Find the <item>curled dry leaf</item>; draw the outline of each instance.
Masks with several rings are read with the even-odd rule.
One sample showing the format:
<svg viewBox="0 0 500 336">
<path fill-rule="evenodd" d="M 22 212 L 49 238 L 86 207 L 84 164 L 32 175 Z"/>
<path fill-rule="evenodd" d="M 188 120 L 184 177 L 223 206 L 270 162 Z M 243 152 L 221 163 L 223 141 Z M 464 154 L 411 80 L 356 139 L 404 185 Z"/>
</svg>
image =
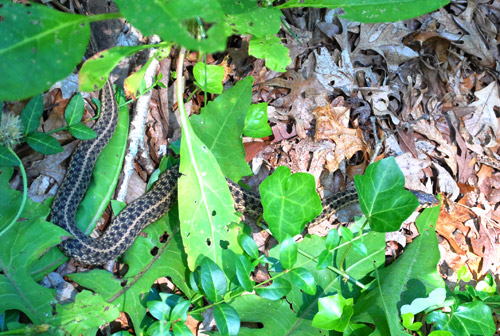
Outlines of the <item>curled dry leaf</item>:
<svg viewBox="0 0 500 336">
<path fill-rule="evenodd" d="M 346 106 L 335 106 L 333 107 L 327 106 L 325 107 L 320 107 L 314 110 L 316 118 L 316 128 L 315 141 L 326 140 L 332 140 L 336 144 L 333 155 L 327 155 L 327 163 L 326 167 L 331 173 L 339 168 L 341 162 L 345 159 L 349 159 L 358 151 L 366 151 L 366 146 L 359 131 L 348 127 L 349 121 L 349 114 L 350 108 Z"/>
</svg>

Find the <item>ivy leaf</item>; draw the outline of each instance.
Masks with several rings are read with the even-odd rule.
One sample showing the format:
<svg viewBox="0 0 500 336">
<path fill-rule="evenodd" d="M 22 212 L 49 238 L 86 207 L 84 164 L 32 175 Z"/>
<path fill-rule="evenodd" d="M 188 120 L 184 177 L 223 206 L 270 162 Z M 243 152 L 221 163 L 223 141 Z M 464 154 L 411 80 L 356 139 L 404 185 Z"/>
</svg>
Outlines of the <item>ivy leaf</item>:
<svg viewBox="0 0 500 336">
<path fill-rule="evenodd" d="M 244 130 L 243 132 L 247 137 L 260 138 L 268 136 L 272 134 L 272 130 L 268 123 L 267 103 L 261 103 L 257 104 L 252 104 L 249 109 L 247 114 L 246 114 Z"/>
<path fill-rule="evenodd" d="M 44 133 L 34 132 L 27 135 L 26 138 L 28 145 L 38 152 L 47 155 L 56 154 L 61 152 L 64 150 L 57 140 L 51 136 Z"/>
<path fill-rule="evenodd" d="M 252 37 L 249 43 L 249 54 L 258 58 L 263 58 L 266 62 L 266 66 L 271 70 L 279 72 L 285 72 L 287 67 L 291 62 L 289 55 L 289 51 L 286 47 L 281 44 L 280 38 L 274 35 L 267 35 L 260 37 Z"/>
<path fill-rule="evenodd" d="M 219 94 L 223 92 L 222 82 L 224 75 L 224 68 L 221 66 L 212 65 L 208 65 L 204 63 L 199 62 L 194 66 L 193 70 L 193 74 L 195 78 L 195 84 L 202 90 L 210 93 Z"/>
<path fill-rule="evenodd" d="M 319 310 L 312 322 L 313 326 L 321 329 L 332 330 L 343 332 L 349 323 L 350 319 L 353 314 L 353 298 L 345 299 L 339 292 L 338 294 L 325 297 L 319 299 Z"/>
<path fill-rule="evenodd" d="M 426 319 L 426 323 L 436 323 L 435 327 L 438 329 L 451 332 L 454 335 L 493 335 L 495 332 L 495 325 L 491 310 L 486 304 L 480 301 L 473 301 L 473 302 L 461 304 L 453 311 L 449 315 L 440 311 L 434 311 L 429 314 Z"/>
<path fill-rule="evenodd" d="M 290 277 L 294 285 L 296 286 L 306 293 L 310 295 L 315 295 L 317 290 L 316 286 L 316 282 L 314 277 L 307 269 L 303 268 L 295 268 L 290 271 Z"/>
<path fill-rule="evenodd" d="M 298 173 L 291 175 L 289 167 L 279 166 L 275 172 L 260 184 L 259 188 L 261 196 L 264 212 L 263 216 L 275 238 L 281 242 L 288 236 L 293 236 L 301 233 L 307 223 L 316 217 L 322 210 L 321 200 L 316 192 L 314 177 L 306 173 Z"/>
<path fill-rule="evenodd" d="M 404 176 L 398 166 L 394 158 L 390 157 L 371 164 L 367 169 L 363 176 L 358 175 L 354 177 L 356 187 L 359 197 L 359 201 L 362 211 L 367 217 L 371 227 L 374 231 L 381 232 L 386 232 L 397 231 L 403 221 L 409 217 L 419 204 L 417 198 L 410 192 L 404 189 Z"/>
<path fill-rule="evenodd" d="M 281 298 L 287 294 L 291 290 L 291 286 L 289 282 L 285 280 L 280 277 L 273 280 L 273 282 L 270 286 L 264 287 L 258 287 L 254 290 L 258 295 L 264 298 L 271 300 L 277 300 Z"/>
<path fill-rule="evenodd" d="M 43 113 L 43 99 L 42 94 L 38 94 L 30 100 L 21 113 L 21 120 L 23 125 L 24 131 L 23 129 L 24 135 L 31 133 L 37 130 L 40 122 L 40 119 Z"/>
<path fill-rule="evenodd" d="M 63 78 L 73 71 L 76 65 L 81 62 L 89 41 L 90 31 L 87 17 L 78 15 L 64 13 L 32 2 L 29 7 L 8 1 L 2 0 L 0 8 L 0 29 L 2 33 L 0 39 L 0 95 L 0 101 L 28 98 L 46 90 L 55 82 Z M 29 84 L 25 81 L 29 78 Z"/>
<path fill-rule="evenodd" d="M 297 260 L 297 246 L 295 240 L 291 237 L 287 237 L 282 241 L 280 251 L 280 261 L 284 268 L 287 269 L 291 269 L 295 264 Z"/>
<path fill-rule="evenodd" d="M 214 318 L 218 329 L 222 336 L 229 336 L 238 335 L 240 327 L 240 319 L 238 314 L 236 310 L 226 303 L 224 303 L 214 306 Z"/>
<path fill-rule="evenodd" d="M 207 297 L 211 302 L 215 302 L 220 300 L 227 290 L 227 283 L 226 278 L 223 271 L 219 267 L 218 265 L 208 258 L 204 258 L 200 266 L 200 273 L 201 285 Z"/>
</svg>

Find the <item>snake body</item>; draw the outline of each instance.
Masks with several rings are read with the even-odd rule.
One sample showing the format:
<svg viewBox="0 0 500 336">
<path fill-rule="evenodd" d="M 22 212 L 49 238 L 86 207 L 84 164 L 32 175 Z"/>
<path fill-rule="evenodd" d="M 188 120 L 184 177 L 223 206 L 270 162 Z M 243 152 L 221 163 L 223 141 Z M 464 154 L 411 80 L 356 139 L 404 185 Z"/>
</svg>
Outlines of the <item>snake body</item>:
<svg viewBox="0 0 500 336">
<path fill-rule="evenodd" d="M 96 239 L 88 237 L 76 226 L 75 219 L 76 211 L 87 189 L 95 163 L 100 153 L 111 137 L 115 130 L 118 116 L 118 110 L 112 87 L 109 80 L 101 92 L 102 110 L 100 118 L 94 126 L 94 131 L 98 134 L 97 138 L 80 142 L 72 157 L 66 174 L 54 200 L 51 212 L 52 221 L 70 233 L 73 237 L 62 242 L 61 248 L 64 253 L 80 263 L 90 265 L 100 265 L 116 258 L 127 250 L 139 234 L 145 227 L 159 218 L 169 211 L 177 196 L 177 181 L 180 176 L 178 166 L 174 166 L 161 174 L 158 180 L 149 191 L 126 207 L 113 221 L 102 236 Z M 234 200 L 235 210 L 254 217 L 262 214 L 263 210 L 258 195 L 241 187 L 228 179 L 228 185 Z M 312 223 L 317 223 L 328 217 L 337 210 L 350 204 L 357 202 L 357 192 L 353 189 L 335 194 L 323 202 L 323 211 Z"/>
</svg>

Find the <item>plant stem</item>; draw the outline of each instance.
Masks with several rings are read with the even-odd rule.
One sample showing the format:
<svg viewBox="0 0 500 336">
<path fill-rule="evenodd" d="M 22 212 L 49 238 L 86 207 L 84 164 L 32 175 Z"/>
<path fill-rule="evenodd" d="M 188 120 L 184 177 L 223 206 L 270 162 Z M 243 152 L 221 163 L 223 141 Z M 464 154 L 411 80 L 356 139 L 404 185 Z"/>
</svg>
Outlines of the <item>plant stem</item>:
<svg viewBox="0 0 500 336">
<path fill-rule="evenodd" d="M 7 147 L 11 154 L 15 156 L 19 163 L 19 168 L 21 172 L 23 180 L 23 194 L 21 204 L 16 215 L 13 219 L 0 233 L 0 237 L 12 227 L 17 221 L 24 209 L 26 203 L 27 197 L 27 178 L 25 170 L 21 160 L 20 159 L 11 147 Z"/>
</svg>

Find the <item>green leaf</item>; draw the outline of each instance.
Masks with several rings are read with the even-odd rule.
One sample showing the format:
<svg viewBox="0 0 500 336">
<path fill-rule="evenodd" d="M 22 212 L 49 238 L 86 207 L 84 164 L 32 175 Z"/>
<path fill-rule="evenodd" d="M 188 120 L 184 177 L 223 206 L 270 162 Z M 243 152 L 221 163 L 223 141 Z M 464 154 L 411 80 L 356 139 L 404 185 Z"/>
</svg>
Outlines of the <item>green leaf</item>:
<svg viewBox="0 0 500 336">
<path fill-rule="evenodd" d="M 343 332 L 347 326 L 353 313 L 353 299 L 346 299 L 340 294 L 324 297 L 319 299 L 319 310 L 312 321 L 312 325 L 318 328 Z"/>
<path fill-rule="evenodd" d="M 192 336 L 193 334 L 189 328 L 184 323 L 180 322 L 176 322 L 173 326 L 173 332 L 174 336 Z"/>
<path fill-rule="evenodd" d="M 321 254 L 319 256 L 317 262 L 316 268 L 319 270 L 325 269 L 326 268 L 332 265 L 333 261 L 333 255 L 330 251 L 326 250 L 323 250 Z"/>
<path fill-rule="evenodd" d="M 156 0 L 145 3 L 139 0 L 118 0 L 116 2 L 121 12 L 132 25 L 141 30 L 144 35 L 148 36 L 156 34 L 166 41 L 173 41 L 185 47 L 190 50 L 198 50 L 210 53 L 225 50 L 228 35 L 225 32 L 223 24 L 223 13 L 218 1 L 214 0 L 196 0 L 190 1 L 190 6 L 185 6 L 185 1 L 177 0 L 167 2 Z M 190 23 L 198 18 L 211 27 L 205 31 L 207 37 L 199 40 L 196 35 L 191 34 L 190 28 L 192 25 L 185 23 Z"/>
<path fill-rule="evenodd" d="M 84 102 L 82 97 L 80 93 L 76 93 L 70 101 L 67 106 L 65 110 L 65 119 L 68 126 L 72 126 L 80 123 L 83 117 L 84 111 Z"/>
<path fill-rule="evenodd" d="M 251 258 L 255 260 L 259 258 L 259 252 L 258 247 L 253 238 L 248 235 L 244 233 L 243 233 L 238 236 L 238 241 L 243 249 L 250 257 Z"/>
<path fill-rule="evenodd" d="M 236 310 L 226 303 L 224 303 L 214 306 L 214 318 L 218 329 L 222 336 L 229 336 L 238 335 L 240 327 L 240 321 L 239 316 Z"/>
<path fill-rule="evenodd" d="M 399 230 L 401 223 L 416 209 L 419 204 L 417 198 L 410 192 L 404 189 L 404 176 L 398 166 L 394 158 L 390 157 L 371 164 L 367 169 L 363 176 L 357 175 L 354 178 L 359 197 L 359 202 L 362 210 L 368 219 L 370 226 L 374 231 L 383 232 L 389 232 Z"/>
<path fill-rule="evenodd" d="M 97 136 L 97 135 L 94 130 L 93 130 L 89 127 L 83 124 L 77 124 L 69 127 L 69 132 L 76 138 L 82 140 L 86 140 L 90 139 L 98 137 Z"/>
<path fill-rule="evenodd" d="M 255 288 L 255 292 L 260 296 L 267 299 L 272 300 L 277 300 L 281 298 L 287 294 L 291 290 L 291 286 L 289 282 L 281 278 L 274 279 L 272 284 L 266 287 L 259 287 Z"/>
<path fill-rule="evenodd" d="M 340 241 L 340 236 L 337 229 L 332 229 L 327 233 L 325 244 L 326 242 L 326 248 L 330 251 L 339 245 Z"/>
<path fill-rule="evenodd" d="M 30 100 L 21 113 L 21 120 L 23 125 L 24 131 L 23 129 L 24 136 L 37 130 L 40 122 L 40 119 L 43 113 L 43 99 L 42 94 L 38 94 Z"/>
<path fill-rule="evenodd" d="M 293 284 L 299 288 L 307 294 L 311 295 L 315 295 L 317 290 L 316 285 L 316 281 L 314 277 L 307 269 L 303 268 L 294 268 L 289 273 Z"/>
<path fill-rule="evenodd" d="M 0 95 L 0 101 L 24 99 L 35 95 L 48 89 L 54 82 L 63 78 L 73 71 L 76 65 L 80 62 L 88 44 L 90 31 L 87 17 L 65 13 L 31 2 L 29 7 L 21 4 L 16 4 L 6 0 L 0 0 L 0 29 L 2 33 L 0 37 Z"/>
<path fill-rule="evenodd" d="M 356 321 L 375 324 L 381 334 L 388 335 L 402 330 L 399 317 L 398 306 L 411 303 L 417 298 L 427 297 L 435 288 L 444 288 L 444 283 L 437 270 L 437 264 L 440 258 L 435 226 L 439 213 L 439 207 L 425 209 L 416 222 L 417 227 L 420 234 L 413 242 L 406 247 L 405 253 L 389 266 L 378 271 L 373 289 L 364 293 L 356 302 L 353 321 Z"/>
<path fill-rule="evenodd" d="M 188 309 L 189 309 L 191 302 L 192 301 L 181 299 L 183 298 L 179 298 L 179 300 L 177 304 L 173 307 L 170 318 L 170 321 L 175 321 L 180 319 L 181 321 L 186 322 L 187 318 Z"/>
<path fill-rule="evenodd" d="M 169 305 L 162 301 L 152 300 L 154 301 L 148 301 L 147 303 L 147 307 L 149 312 L 152 316 L 158 320 L 168 320 L 171 311 L 171 307 Z"/>
<path fill-rule="evenodd" d="M 442 306 L 446 298 L 446 290 L 443 288 L 437 288 L 431 292 L 427 298 L 418 298 L 414 300 L 408 305 L 403 305 L 401 308 L 401 314 L 403 315 L 408 313 L 412 313 L 414 315 L 426 310 L 431 307 L 435 306 L 440 307 Z"/>
<path fill-rule="evenodd" d="M 26 221 L 20 221 L 3 234 L 0 246 L 0 314 L 7 310 L 17 309 L 25 313 L 34 324 L 40 324 L 46 322 L 48 317 L 52 316 L 52 309 L 51 302 L 54 298 L 56 291 L 40 286 L 30 275 L 31 269 L 38 259 L 50 248 L 60 243 L 63 236 L 68 236 L 64 230 L 52 224 L 35 217 Z M 2 212 L 6 209 L 2 208 Z"/>
<path fill-rule="evenodd" d="M 198 62 L 193 69 L 193 74 L 195 78 L 195 83 L 202 90 L 210 93 L 219 94 L 223 92 L 222 82 L 224 74 L 224 69 L 222 66 L 210 65 L 203 63 Z"/>
<path fill-rule="evenodd" d="M 227 290 L 227 282 L 224 273 L 218 265 L 208 258 L 204 258 L 200 266 L 201 266 L 200 273 L 201 285 L 207 297 L 211 302 L 215 302 L 220 300 Z"/>
<path fill-rule="evenodd" d="M 279 166 L 275 172 L 260 184 L 259 188 L 264 212 L 263 216 L 275 238 L 281 242 L 288 236 L 293 236 L 301 233 L 307 223 L 316 217 L 322 210 L 321 200 L 316 192 L 316 186 L 314 178 L 311 174 L 303 173 L 298 173 L 291 175 L 289 167 Z"/>
<path fill-rule="evenodd" d="M 82 66 L 79 73 L 79 90 L 85 92 L 90 91 L 94 91 L 103 87 L 107 80 L 111 72 L 123 58 L 130 56 L 139 51 L 150 48 L 150 45 L 141 45 L 139 46 L 123 46 L 111 48 L 98 53 L 86 61 Z"/>
<path fill-rule="evenodd" d="M 419 331 L 422 326 L 422 322 L 414 322 L 414 314 L 410 313 L 407 313 L 402 315 L 402 323 L 405 328 L 411 331 Z"/>
<path fill-rule="evenodd" d="M 7 148 L 2 145 L 0 145 L 0 167 L 12 167 L 19 166 L 19 161 L 16 156 L 13 155 Z"/>
<path fill-rule="evenodd" d="M 217 160 L 224 175 L 234 181 L 239 181 L 241 177 L 251 175 L 251 170 L 245 160 L 245 151 L 241 140 L 242 136 L 245 118 L 250 106 L 251 100 L 253 77 L 249 76 L 244 79 L 239 81 L 232 87 L 207 104 L 202 110 L 200 115 L 192 115 L 190 119 L 193 129 L 200 139 L 212 153 Z"/>
<path fill-rule="evenodd" d="M 111 199 L 123 166 L 123 160 L 126 152 L 129 126 L 129 114 L 126 106 L 122 106 L 118 112 L 118 123 L 114 134 L 104 149 L 99 156 L 93 171 L 91 180 L 85 196 L 78 208 L 75 216 L 77 225 L 81 231 L 88 235 L 93 231 L 98 222 L 101 218 Z M 126 99 L 122 90 L 120 88 L 115 95 L 119 107 Z"/>
<path fill-rule="evenodd" d="M 282 241 L 280 251 L 280 261 L 284 268 L 287 269 L 291 269 L 295 264 L 297 260 L 297 246 L 295 240 L 291 237 L 287 237 Z"/>
<path fill-rule="evenodd" d="M 427 316 L 426 321 L 428 323 L 435 323 L 435 328 L 442 330 L 451 332 L 454 335 L 493 335 L 495 332 L 495 325 L 491 310 L 487 305 L 480 301 L 473 301 L 475 302 L 465 303 L 459 306 L 449 314 L 444 313 L 440 311 L 434 311 Z"/>
<path fill-rule="evenodd" d="M 245 124 L 243 134 L 244 132 L 245 136 L 256 138 L 260 138 L 268 136 L 272 134 L 272 130 L 268 123 L 267 107 L 267 103 L 261 103 L 257 104 L 252 104 L 249 109 L 245 119 Z"/>
<path fill-rule="evenodd" d="M 226 14 L 225 26 L 227 35 L 245 35 L 264 36 L 278 33 L 281 25 L 281 21 L 280 17 L 282 14 L 279 9 L 272 7 L 259 7 L 256 1 L 240 1 L 236 2 L 229 0 L 222 0 L 220 2 L 223 9 Z"/>
<path fill-rule="evenodd" d="M 34 132 L 27 135 L 26 138 L 28 145 L 36 151 L 43 154 L 48 155 L 60 153 L 64 150 L 57 140 L 51 136 L 44 133 Z"/>
<path fill-rule="evenodd" d="M 249 292 L 253 291 L 254 282 L 251 280 L 250 275 L 254 268 L 252 264 L 247 258 L 247 257 L 243 255 L 239 255 L 236 260 L 236 274 L 239 282 L 243 289 Z"/>
<path fill-rule="evenodd" d="M 367 1 L 363 0 L 351 0 L 347 1 L 331 0 L 290 0 L 279 6 L 279 8 L 309 7 L 324 8 L 336 8 L 341 7 L 345 14 L 341 15 L 344 19 L 367 23 L 394 21 L 399 21 L 417 17 L 435 10 L 448 4 L 449 0 L 434 0 L 430 1 L 410 0 L 394 0 L 390 1 L 372 0 Z"/>
<path fill-rule="evenodd" d="M 119 317 L 120 313 L 118 309 L 112 304 L 105 302 L 101 295 L 96 294 L 86 290 L 78 294 L 73 303 L 65 305 L 60 304 L 56 305 L 56 312 L 50 323 L 55 327 L 62 330 L 67 334 L 72 335 L 97 333 L 98 327 L 109 322 Z"/>
<path fill-rule="evenodd" d="M 287 67 L 291 62 L 289 55 L 289 51 L 286 47 L 281 44 L 280 38 L 274 35 L 267 35 L 260 37 L 252 37 L 249 43 L 249 55 L 259 58 L 263 58 L 266 62 L 266 66 L 271 70 L 279 72 L 285 72 Z"/>
<path fill-rule="evenodd" d="M 343 239 L 344 239 L 349 242 L 353 240 L 354 236 L 352 231 L 349 228 L 341 226 L 340 229 L 341 234 Z"/>
</svg>

